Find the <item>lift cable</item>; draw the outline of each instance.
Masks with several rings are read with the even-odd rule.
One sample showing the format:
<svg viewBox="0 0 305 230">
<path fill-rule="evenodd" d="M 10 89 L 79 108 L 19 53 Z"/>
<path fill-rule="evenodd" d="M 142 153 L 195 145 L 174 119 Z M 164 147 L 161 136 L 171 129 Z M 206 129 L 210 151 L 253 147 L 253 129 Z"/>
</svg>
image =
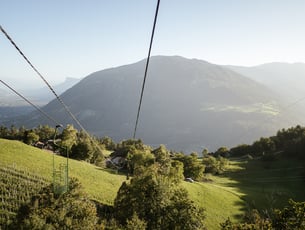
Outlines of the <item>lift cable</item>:
<svg viewBox="0 0 305 230">
<path fill-rule="evenodd" d="M 2 80 L 0 80 L 0 82 L 16 94 L 24 100 L 31 105 L 43 115 L 51 121 L 55 123 L 55 125 L 57 125 L 60 123 L 50 116 L 40 108 L 34 104 L 29 100 L 19 93 L 14 89 Z"/>
<path fill-rule="evenodd" d="M 55 96 L 56 98 L 64 108 L 66 111 L 70 116 L 77 124 L 81 129 L 82 130 L 87 134 L 91 141 L 100 151 L 102 153 L 101 149 L 92 138 L 90 135 L 82 125 L 80 122 L 74 115 L 62 100 L 55 91 L 45 78 L 43 76 L 35 67 L 29 60 L 21 50 L 16 44 L 13 40 L 3 28 L 0 24 L 0 30 L 17 50 L 20 54 L 26 61 L 31 67 L 45 83 Z"/>
<path fill-rule="evenodd" d="M 160 0 L 158 0 L 155 13 L 154 21 L 153 26 L 150 43 L 147 60 L 146 59 L 146 64 L 144 76 L 141 92 L 140 100 L 139 102 L 137 114 L 135 126 L 133 135 L 133 139 L 135 139 L 138 123 L 140 113 L 142 102 L 144 92 L 145 84 L 147 76 L 148 67 L 150 59 L 150 57 L 152 46 L 154 35 L 157 19 L 159 8 Z"/>
<path fill-rule="evenodd" d="M 84 128 L 78 120 L 72 113 L 68 107 L 65 104 L 52 87 L 48 82 L 43 76 L 35 67 L 29 60 L 21 50 L 16 44 L 13 40 L 3 28 L 0 24 L 0 29 L 2 32 L 7 38 L 11 43 L 17 50 L 20 54 L 26 61 L 31 67 L 45 83 L 51 91 L 55 96 L 56 98 L 64 108 L 71 117 L 78 125 L 81 129 L 85 130 Z"/>
</svg>

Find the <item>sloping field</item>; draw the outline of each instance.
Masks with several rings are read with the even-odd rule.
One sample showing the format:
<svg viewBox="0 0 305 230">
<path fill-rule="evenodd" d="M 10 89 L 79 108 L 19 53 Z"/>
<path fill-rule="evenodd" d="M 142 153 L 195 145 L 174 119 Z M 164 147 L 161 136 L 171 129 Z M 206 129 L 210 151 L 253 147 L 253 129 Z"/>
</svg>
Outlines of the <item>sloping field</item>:
<svg viewBox="0 0 305 230">
<path fill-rule="evenodd" d="M 70 159 L 69 162 L 69 177 L 77 177 L 85 189 L 85 190 L 91 197 L 93 199 L 106 204 L 112 204 L 118 190 L 121 184 L 126 178 L 125 176 L 115 174 L 110 171 L 104 170 L 96 166 L 83 162 Z M 0 139 L 0 164 L 8 166 L 11 165 L 15 165 L 19 168 L 26 170 L 30 173 L 37 174 L 51 182 L 52 181 L 53 163 L 53 154 L 54 153 L 26 145 L 20 142 Z M 55 155 L 55 168 L 59 167 L 59 164 L 66 162 L 66 158 Z"/>
<path fill-rule="evenodd" d="M 43 178 L 35 174 L 31 174 L 26 171 L 18 169 L 15 165 L 11 166 L 6 166 L 0 165 L 0 227 L 7 225 L 12 221 L 16 214 L 20 206 L 26 202 L 29 202 L 31 197 L 39 191 L 43 187 L 47 185 L 47 181 Z"/>
<path fill-rule="evenodd" d="M 191 199 L 199 205 L 205 208 L 207 217 L 206 222 L 208 229 L 219 229 L 219 223 L 225 221 L 229 217 L 235 221 L 243 212 L 245 208 L 245 203 L 241 198 L 241 194 L 236 191 L 232 188 L 214 182 L 200 183 L 196 182 L 194 183 L 182 182 L 182 186 L 186 188 L 189 192 Z M 25 171 L 32 175 L 38 175 L 50 182 L 52 181 L 53 159 L 53 153 L 29 146 L 17 141 L 13 141 L 0 139 L 0 158 L 1 160 L 0 167 L 5 167 L 9 166 L 16 167 Z M 94 199 L 100 202 L 111 205 L 121 184 L 127 178 L 123 175 L 119 175 L 87 163 L 70 159 L 69 162 L 69 176 L 78 178 L 88 194 Z M 55 167 L 60 164 L 66 162 L 66 158 L 55 155 Z"/>
<path fill-rule="evenodd" d="M 234 164 L 239 166 L 239 170 L 228 172 L 223 175 L 214 179 L 218 184 L 227 187 L 235 187 L 238 192 L 242 194 L 242 198 L 247 201 L 249 207 L 261 210 L 267 210 L 273 208 L 281 208 L 288 204 L 288 199 L 292 198 L 296 201 L 305 201 L 305 195 L 304 191 L 305 187 L 305 164 L 304 160 L 294 158 L 280 155 L 279 155 L 271 161 L 264 161 L 259 159 L 254 160 L 234 162 Z"/>
</svg>

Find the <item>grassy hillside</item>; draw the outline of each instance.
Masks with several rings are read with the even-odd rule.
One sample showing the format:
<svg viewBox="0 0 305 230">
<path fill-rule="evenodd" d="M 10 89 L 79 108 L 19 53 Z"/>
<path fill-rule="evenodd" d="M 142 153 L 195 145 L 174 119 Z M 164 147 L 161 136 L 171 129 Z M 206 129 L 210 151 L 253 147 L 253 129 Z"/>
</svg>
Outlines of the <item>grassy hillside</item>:
<svg viewBox="0 0 305 230">
<path fill-rule="evenodd" d="M 18 169 L 15 165 L 11 166 L 5 166 L 0 164 L 0 218 L 0 230 L 2 225 L 8 225 L 13 219 L 20 206 L 26 202 L 30 201 L 30 198 L 39 191 L 42 187 L 46 186 L 48 182 L 43 178 L 38 175 L 29 173 L 26 171 Z"/>
<path fill-rule="evenodd" d="M 121 184 L 125 180 L 125 176 L 115 174 L 104 170 L 96 166 L 83 162 L 70 159 L 69 162 L 69 176 L 78 178 L 85 189 L 92 198 L 106 204 L 112 204 L 117 191 Z M 2 165 L 16 165 L 20 168 L 26 169 L 30 173 L 38 174 L 51 182 L 52 178 L 53 162 L 53 156 L 52 152 L 43 151 L 37 148 L 29 146 L 17 141 L 12 141 L 0 139 L 0 157 Z M 59 166 L 60 163 L 64 163 L 66 159 L 59 156 L 55 156 L 55 166 Z"/>
<path fill-rule="evenodd" d="M 191 199 L 195 201 L 199 205 L 205 208 L 207 214 L 206 223 L 209 229 L 219 229 L 219 223 L 224 221 L 228 217 L 234 220 L 244 212 L 245 204 L 238 192 L 232 191 L 225 186 L 213 183 L 193 183 L 183 182 L 182 185 L 184 187 L 189 191 Z M 69 160 L 70 172 L 70 177 L 77 177 L 80 181 L 89 195 L 96 200 L 106 204 L 112 204 L 119 188 L 121 184 L 126 178 L 125 176 L 116 174 L 84 162 Z M 29 146 L 17 141 L 12 141 L 0 139 L 0 153 L 1 165 L 16 165 L 20 168 L 25 169 L 30 173 L 43 177 L 51 182 L 52 178 L 52 168 L 53 156 L 51 152 L 43 151 L 39 149 Z M 67 160 L 59 156 L 55 156 L 56 165 Z"/>
<path fill-rule="evenodd" d="M 186 188 L 190 195 L 191 199 L 201 206 L 206 209 L 206 224 L 209 229 L 219 229 L 220 227 L 219 223 L 224 222 L 229 216 L 232 221 L 240 220 L 240 219 L 244 212 L 246 207 L 246 203 L 241 199 L 241 194 L 235 191 L 232 191 L 225 186 L 219 185 L 215 183 L 197 183 L 199 182 L 192 183 L 188 183 L 186 182 L 181 185 Z"/>
<path fill-rule="evenodd" d="M 215 178 L 218 184 L 220 184 L 226 187 L 230 187 L 234 186 L 239 193 L 243 194 L 242 198 L 247 201 L 251 208 L 263 209 L 280 208 L 287 204 L 288 199 L 292 198 L 297 201 L 305 201 L 305 195 L 304 191 L 305 187 L 305 166 L 304 161 L 292 158 L 289 158 L 279 155 L 272 161 L 252 160 L 235 162 L 234 164 L 239 166 L 240 169 L 227 173 L 221 177 Z"/>
<path fill-rule="evenodd" d="M 219 229 L 219 223 L 223 222 L 229 217 L 233 220 L 238 220 L 248 208 L 268 209 L 272 207 L 280 207 L 286 204 L 289 198 L 299 201 L 305 201 L 305 196 L 304 192 L 305 186 L 305 170 L 303 162 L 278 156 L 274 161 L 250 160 L 240 160 L 230 161 L 230 169 L 224 174 L 220 176 L 209 176 L 209 182 L 202 183 L 196 182 L 194 183 L 182 182 L 182 186 L 188 190 L 191 198 L 195 202 L 206 209 L 206 224 L 209 229 Z M 19 179 L 24 177 L 21 172 L 24 171 L 29 177 L 38 178 L 45 178 L 46 181 L 52 182 L 53 153 L 26 145 L 20 142 L 0 139 L 0 170 L 12 169 Z M 111 205 L 121 184 L 127 177 L 114 173 L 87 163 L 69 159 L 69 176 L 78 178 L 91 198 L 103 203 Z M 63 157 L 55 156 L 55 165 L 57 166 L 67 160 Z M 1 206 L 2 211 L 14 212 L 14 209 L 8 208 L 8 204 L 4 204 L 7 206 Z M 6 195 L 6 191 L 1 194 L 2 200 Z M 6 186 L 6 190 L 14 187 L 12 186 Z M 2 172 L 1 177 L 6 177 Z"/>
</svg>

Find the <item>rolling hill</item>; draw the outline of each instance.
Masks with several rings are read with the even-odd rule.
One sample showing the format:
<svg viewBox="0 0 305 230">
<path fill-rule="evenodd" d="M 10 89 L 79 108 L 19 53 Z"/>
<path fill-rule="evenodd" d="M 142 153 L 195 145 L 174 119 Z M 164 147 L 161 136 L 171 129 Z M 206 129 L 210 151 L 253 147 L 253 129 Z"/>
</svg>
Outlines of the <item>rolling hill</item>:
<svg viewBox="0 0 305 230">
<path fill-rule="evenodd" d="M 191 183 L 182 181 L 181 186 L 187 189 L 192 200 L 198 205 L 206 209 L 206 224 L 209 229 L 220 229 L 219 223 L 224 222 L 229 216 L 232 221 L 240 220 L 241 216 L 250 208 L 256 208 L 260 210 L 270 210 L 270 208 L 280 208 L 287 204 L 288 199 L 292 198 L 297 201 L 304 201 L 304 162 L 296 159 L 285 156 L 277 155 L 276 160 L 272 161 L 268 161 L 244 159 L 237 159 L 230 161 L 227 170 L 220 176 L 206 175 L 206 182 L 199 182 Z M 3 203 L 0 207 L 0 221 L 8 211 L 11 217 L 17 209 L 17 205 L 28 199 L 33 192 L 37 191 L 37 188 L 52 181 L 52 174 L 53 156 L 51 152 L 26 145 L 18 141 L 0 139 L 0 185 L 0 193 Z M 118 190 L 124 180 L 126 180 L 126 176 L 80 161 L 70 159 L 69 162 L 70 169 L 69 176 L 78 178 L 85 190 L 92 199 L 105 204 L 112 205 Z M 55 165 L 67 161 L 63 157 L 55 156 Z M 12 183 L 18 179 L 18 183 L 27 187 L 21 190 L 17 184 L 13 186 L 7 183 Z"/>
<path fill-rule="evenodd" d="M 171 149 L 186 151 L 201 151 L 204 147 L 213 150 L 221 145 L 230 147 L 240 143 L 249 143 L 261 136 L 268 136 L 280 128 L 294 125 L 299 121 L 296 114 L 281 111 L 281 100 L 275 92 L 265 86 L 226 67 L 213 64 L 200 60 L 183 58 L 178 56 L 156 56 L 151 59 L 138 129 L 137 138 L 141 138 L 146 143 L 154 146 L 164 144 Z M 133 132 L 145 65 L 145 60 L 136 63 L 100 71 L 91 74 L 61 95 L 62 99 L 73 113 L 88 131 L 98 136 L 110 136 L 116 141 L 131 138 Z M 59 103 L 54 99 L 42 109 L 65 125 L 73 122 Z M 39 113 L 33 113 L 26 117 L 9 121 L 30 127 L 48 123 Z"/>
<path fill-rule="evenodd" d="M 218 223 L 223 222 L 229 217 L 233 220 L 237 220 L 242 215 L 245 208 L 245 203 L 241 198 L 242 194 L 236 191 L 236 189 L 212 183 L 190 183 L 182 181 L 182 186 L 186 188 L 189 192 L 191 199 L 199 205 L 206 209 L 207 216 L 206 223 L 209 229 L 219 229 Z M 1 161 L 0 166 L 0 170 L 10 168 L 15 169 L 13 173 L 18 175 L 20 171 L 25 171 L 26 175 L 41 178 L 45 178 L 44 180 L 52 182 L 52 153 L 29 146 L 17 141 L 0 139 L 0 157 Z M 101 202 L 105 204 L 112 205 L 118 190 L 122 182 L 126 180 L 126 176 L 91 165 L 87 163 L 70 159 L 69 163 L 70 169 L 69 176 L 78 178 L 85 190 L 93 200 Z M 55 156 L 55 164 L 65 161 L 65 157 Z M 12 177 L 9 173 L 4 174 L 0 173 L 0 183 L 2 183 L 1 177 L 2 175 L 6 178 Z M 0 218 L 3 211 L 0 205 Z M 9 185 L 1 188 L 9 188 Z M 29 178 L 25 176 L 25 181 Z M 30 187 L 33 183 L 28 183 Z M 30 191 L 32 188 L 28 188 Z M 35 180 L 31 179 L 32 182 Z"/>
</svg>

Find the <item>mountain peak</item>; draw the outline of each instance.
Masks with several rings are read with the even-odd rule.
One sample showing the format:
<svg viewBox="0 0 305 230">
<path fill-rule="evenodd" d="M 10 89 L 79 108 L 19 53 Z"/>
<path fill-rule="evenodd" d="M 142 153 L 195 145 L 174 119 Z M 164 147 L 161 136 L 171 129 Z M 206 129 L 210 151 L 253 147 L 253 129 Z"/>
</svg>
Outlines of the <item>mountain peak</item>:
<svg viewBox="0 0 305 230">
<path fill-rule="evenodd" d="M 150 62 L 139 123 L 138 130 L 138 137 L 148 144 L 155 146 L 164 143 L 168 148 L 186 151 L 200 151 L 199 146 L 205 146 L 211 149 L 224 145 L 231 146 L 257 138 L 264 131 L 268 130 L 267 134 L 274 133 L 280 125 L 274 128 L 273 123 L 254 128 L 248 135 L 241 134 L 252 125 L 256 125 L 276 110 L 275 98 L 269 89 L 223 66 L 212 64 L 202 60 L 185 58 L 180 56 L 152 56 Z M 134 128 L 137 108 L 142 84 L 145 65 L 145 58 L 142 61 L 128 65 L 102 70 L 91 74 L 62 94 L 61 98 L 88 131 L 98 136 L 109 136 L 117 141 L 130 138 Z M 54 100 L 42 109 L 63 124 L 74 123 L 67 116 L 58 101 Z M 47 122 L 40 115 L 32 115 L 26 119 L 30 127 Z"/>
</svg>

